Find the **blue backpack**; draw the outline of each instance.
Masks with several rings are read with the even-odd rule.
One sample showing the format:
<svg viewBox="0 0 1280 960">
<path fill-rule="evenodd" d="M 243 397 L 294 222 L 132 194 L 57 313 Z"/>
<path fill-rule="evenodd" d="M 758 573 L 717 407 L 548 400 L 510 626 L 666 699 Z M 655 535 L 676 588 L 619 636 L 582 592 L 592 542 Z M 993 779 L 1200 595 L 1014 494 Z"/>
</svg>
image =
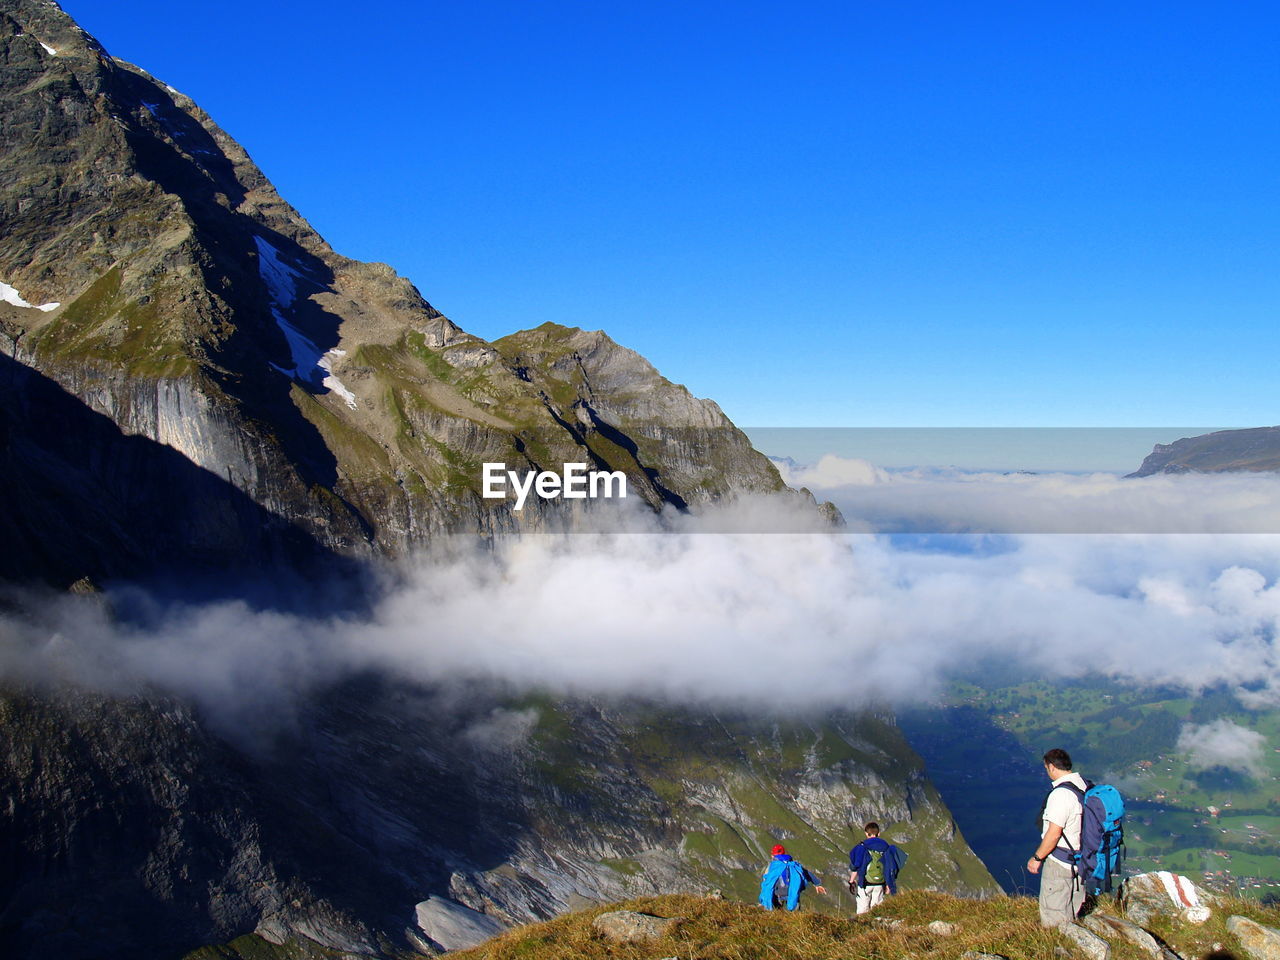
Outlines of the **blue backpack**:
<svg viewBox="0 0 1280 960">
<path fill-rule="evenodd" d="M 799 894 L 807 886 L 804 867 L 787 855 L 784 860 L 775 856 L 766 868 L 762 878 L 759 902 L 765 909 L 771 910 L 778 906 L 794 912 L 798 907 Z"/>
<path fill-rule="evenodd" d="M 1120 872 L 1125 852 L 1123 833 L 1124 802 L 1120 793 L 1114 786 L 1107 784 L 1096 785 L 1086 780 L 1088 790 L 1082 791 L 1071 782 L 1060 784 L 1077 795 L 1082 805 L 1080 849 L 1072 851 L 1072 865 L 1084 885 L 1086 894 L 1095 895 L 1112 890 L 1112 877 Z"/>
</svg>

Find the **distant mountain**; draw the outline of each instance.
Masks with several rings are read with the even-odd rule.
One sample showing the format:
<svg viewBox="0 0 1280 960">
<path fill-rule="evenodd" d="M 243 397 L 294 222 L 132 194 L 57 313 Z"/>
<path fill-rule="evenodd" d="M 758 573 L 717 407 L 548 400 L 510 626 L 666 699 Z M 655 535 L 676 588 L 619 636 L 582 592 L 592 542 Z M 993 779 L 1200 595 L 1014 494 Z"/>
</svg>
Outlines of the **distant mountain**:
<svg viewBox="0 0 1280 960">
<path fill-rule="evenodd" d="M 1141 477 L 1161 473 L 1280 472 L 1280 426 L 1255 428 L 1219 431 L 1194 437 L 1180 439 L 1170 444 L 1157 444 L 1136 472 L 1128 476 Z"/>
</svg>

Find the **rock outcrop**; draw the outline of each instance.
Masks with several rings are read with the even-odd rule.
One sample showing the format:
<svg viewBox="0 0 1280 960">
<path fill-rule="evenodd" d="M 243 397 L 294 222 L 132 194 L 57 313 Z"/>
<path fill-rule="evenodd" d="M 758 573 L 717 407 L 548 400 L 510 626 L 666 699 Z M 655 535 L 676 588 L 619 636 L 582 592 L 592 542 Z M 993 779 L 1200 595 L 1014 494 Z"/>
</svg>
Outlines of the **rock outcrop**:
<svg viewBox="0 0 1280 960">
<path fill-rule="evenodd" d="M 1230 916 L 1227 922 L 1227 930 L 1236 937 L 1249 960 L 1280 960 L 1280 930 L 1260 924 L 1248 918 L 1240 916 Z"/>
<path fill-rule="evenodd" d="M 415 924 L 432 947 L 445 951 L 464 949 L 474 946 L 506 930 L 508 925 L 493 917 L 468 908 L 447 898 L 437 896 L 429 898 L 415 906 Z"/>
<path fill-rule="evenodd" d="M 595 931 L 608 940 L 618 943 L 637 943 L 665 936 L 679 923 L 679 918 L 664 918 L 633 911 L 621 910 L 602 913 L 593 920 L 592 926 Z"/>
<path fill-rule="evenodd" d="M 1097 914 L 1086 917 L 1082 922 L 1086 928 L 1105 939 L 1120 939 L 1134 945 L 1144 954 L 1154 960 L 1179 960 L 1178 956 L 1159 941 L 1148 931 L 1130 921 L 1121 918 Z"/>
<path fill-rule="evenodd" d="M 1157 915 L 1175 916 L 1193 924 L 1199 924 L 1208 920 L 1214 897 L 1186 877 L 1166 872 L 1152 872 L 1125 879 L 1121 892 L 1121 901 L 1126 918 L 1144 928 Z"/>
<path fill-rule="evenodd" d="M 1088 929 L 1078 923 L 1067 923 L 1058 928 L 1063 937 L 1071 944 L 1072 951 L 1087 960 L 1109 960 L 1111 953 L 1110 945 L 1107 940 Z"/>
</svg>

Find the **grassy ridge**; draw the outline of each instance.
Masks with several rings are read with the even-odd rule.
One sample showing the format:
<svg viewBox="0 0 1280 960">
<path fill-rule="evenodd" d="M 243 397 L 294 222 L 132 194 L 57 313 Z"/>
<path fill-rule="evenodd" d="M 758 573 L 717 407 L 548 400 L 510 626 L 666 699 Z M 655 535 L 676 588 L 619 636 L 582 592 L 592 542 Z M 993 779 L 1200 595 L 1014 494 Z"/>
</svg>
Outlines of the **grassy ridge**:
<svg viewBox="0 0 1280 960">
<path fill-rule="evenodd" d="M 1016 960 L 1038 960 L 1055 955 L 1055 947 L 1067 943 L 1056 931 L 1040 929 L 1036 902 L 1030 898 L 1012 897 L 978 901 L 921 891 L 902 893 L 868 916 L 853 918 L 850 898 L 842 891 L 832 893 L 847 907 L 843 915 L 803 909 L 793 914 L 778 911 L 768 912 L 741 902 L 675 895 L 641 899 L 567 915 L 545 923 L 518 928 L 473 949 L 452 954 L 460 960 L 571 960 L 606 957 L 621 960 L 676 958 L 683 960 L 822 960 L 955 960 L 969 951 L 992 953 Z M 1154 929 L 1184 958 L 1204 957 L 1216 949 L 1237 947 L 1225 928 L 1226 917 L 1238 913 L 1272 926 L 1280 925 L 1280 910 L 1264 908 L 1253 902 L 1232 900 L 1200 928 L 1170 922 Z M 666 937 L 634 944 L 614 944 L 593 931 L 591 921 L 602 912 L 625 909 L 682 919 Z M 1135 960 L 1144 956 L 1135 946 L 1114 942 L 1112 960 Z M 936 919 L 956 925 L 950 936 L 929 931 L 928 924 Z M 1114 904 L 1107 902 L 1098 911 L 1114 914 Z"/>
</svg>

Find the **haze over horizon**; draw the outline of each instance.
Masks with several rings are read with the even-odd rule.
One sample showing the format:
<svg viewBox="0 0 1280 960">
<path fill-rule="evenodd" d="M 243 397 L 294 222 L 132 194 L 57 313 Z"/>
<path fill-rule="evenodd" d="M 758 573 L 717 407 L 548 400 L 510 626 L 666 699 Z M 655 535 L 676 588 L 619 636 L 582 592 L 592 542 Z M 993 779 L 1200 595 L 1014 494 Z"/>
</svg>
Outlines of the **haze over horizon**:
<svg viewBox="0 0 1280 960">
<path fill-rule="evenodd" d="M 1206 10 L 1192 5 L 1076 8 L 1068 14 L 998 5 L 980 15 L 928 3 L 882 10 L 860 5 L 612 8 L 496 3 L 477 11 L 385 0 L 351 9 L 334 3 L 117 4 L 68 0 L 64 7 L 114 53 L 190 95 L 247 148 L 280 190 L 344 255 L 389 262 L 462 327 L 489 338 L 549 321 L 604 330 L 746 426 L 1117 426 L 1176 424 L 1266 425 L 1279 283 L 1272 267 L 1278 200 L 1270 165 L 1280 134 L 1262 123 L 1280 87 L 1271 46 L 1280 15 L 1269 9 Z"/>
</svg>

